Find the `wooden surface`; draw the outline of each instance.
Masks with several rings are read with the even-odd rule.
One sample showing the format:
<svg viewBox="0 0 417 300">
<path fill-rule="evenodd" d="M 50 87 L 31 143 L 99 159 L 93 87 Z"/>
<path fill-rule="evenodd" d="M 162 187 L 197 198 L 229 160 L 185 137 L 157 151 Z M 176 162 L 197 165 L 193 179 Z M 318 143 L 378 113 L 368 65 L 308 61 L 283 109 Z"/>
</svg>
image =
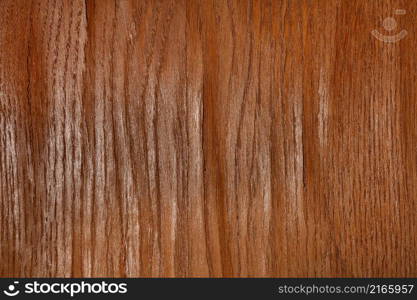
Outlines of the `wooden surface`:
<svg viewBox="0 0 417 300">
<path fill-rule="evenodd" d="M 417 59 L 417 2 L 412 0 L 395 1 L 337 0 L 112 0 L 0 0 L 0 276 L 70 277 L 93 276 L 384 276 L 417 276 Z M 405 28 L 409 35 L 395 44 L 382 43 L 370 34 L 374 28 L 389 36 Z M 380 22 L 392 15 L 399 23 L 394 33 L 385 32 Z M 406 9 L 407 15 L 393 15 L 394 9 Z"/>
</svg>

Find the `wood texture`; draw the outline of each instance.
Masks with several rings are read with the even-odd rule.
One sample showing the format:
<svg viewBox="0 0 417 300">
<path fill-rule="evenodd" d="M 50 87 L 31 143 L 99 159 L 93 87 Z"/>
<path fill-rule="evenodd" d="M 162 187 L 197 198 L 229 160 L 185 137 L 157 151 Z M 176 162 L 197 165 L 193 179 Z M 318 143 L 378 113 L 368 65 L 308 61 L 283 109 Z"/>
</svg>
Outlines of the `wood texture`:
<svg viewBox="0 0 417 300">
<path fill-rule="evenodd" d="M 417 62 L 415 57 L 417 2 L 410 0 L 241 0 L 0 0 L 0 276 L 72 277 L 199 276 L 227 277 L 238 276 L 365 276 L 398 277 L 417 276 Z M 372 37 L 371 30 L 377 29 L 384 33 L 381 22 L 396 9 L 406 9 L 407 15 L 395 16 L 400 28 L 408 31 L 408 36 L 398 43 L 388 45 Z"/>
</svg>

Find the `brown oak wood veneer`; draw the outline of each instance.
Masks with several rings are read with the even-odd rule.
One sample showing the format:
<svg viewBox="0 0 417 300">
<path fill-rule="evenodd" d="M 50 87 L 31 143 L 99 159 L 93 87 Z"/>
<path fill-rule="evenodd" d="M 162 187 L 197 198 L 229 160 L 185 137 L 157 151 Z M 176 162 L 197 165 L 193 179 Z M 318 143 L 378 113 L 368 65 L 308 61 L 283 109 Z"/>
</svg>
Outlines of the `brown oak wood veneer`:
<svg viewBox="0 0 417 300">
<path fill-rule="evenodd" d="M 417 48 L 417 2 L 409 0 L 107 0 L 0 0 L 0 277 L 184 277 L 285 277 L 289 276 L 312 277 L 400 277 L 417 276 L 417 62 L 415 52 Z M 404 28 L 409 34 L 397 43 L 384 43 L 370 35 L 373 28 L 388 36 Z M 384 30 L 381 24 L 388 15 L 396 18 L 399 27 L 391 33 Z M 394 9 L 406 9 L 406 15 L 393 15 Z"/>
</svg>

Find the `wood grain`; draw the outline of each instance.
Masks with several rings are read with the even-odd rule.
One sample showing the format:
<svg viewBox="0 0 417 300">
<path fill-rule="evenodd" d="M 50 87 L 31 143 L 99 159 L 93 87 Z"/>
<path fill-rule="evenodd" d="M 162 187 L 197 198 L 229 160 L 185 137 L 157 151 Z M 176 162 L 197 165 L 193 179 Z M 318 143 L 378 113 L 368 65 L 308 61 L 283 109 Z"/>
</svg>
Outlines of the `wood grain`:
<svg viewBox="0 0 417 300">
<path fill-rule="evenodd" d="M 274 276 L 325 277 L 417 277 L 417 62 L 415 58 L 417 2 L 410 0 L 246 0 L 32 0 L 0 0 L 0 277 L 270 277 Z M 384 43 L 372 37 L 371 30 L 377 29 L 386 35 L 380 23 L 388 16 L 394 16 L 399 28 L 408 30 L 408 36 L 395 44 Z M 394 9 L 406 9 L 406 15 L 393 15 Z"/>
</svg>

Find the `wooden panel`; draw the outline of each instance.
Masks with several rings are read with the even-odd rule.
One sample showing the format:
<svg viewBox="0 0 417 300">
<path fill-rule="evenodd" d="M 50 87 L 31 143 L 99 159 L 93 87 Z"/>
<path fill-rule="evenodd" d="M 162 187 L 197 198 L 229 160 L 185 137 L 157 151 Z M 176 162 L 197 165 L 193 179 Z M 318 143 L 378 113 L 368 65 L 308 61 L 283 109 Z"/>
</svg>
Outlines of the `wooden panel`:
<svg viewBox="0 0 417 300">
<path fill-rule="evenodd" d="M 278 0 L 143 0 L 1 0 L 0 8 L 0 276 L 73 277 L 128 277 L 147 276 L 180 277 L 363 276 L 400 277 L 417 276 L 417 63 L 415 59 L 417 2 L 410 0 Z M 406 29 L 408 35 L 393 44 L 380 41 L 370 33 L 375 29 L 388 37 Z M 388 32 L 389 20 L 382 24 L 386 17 L 394 17 L 399 27 Z"/>
</svg>

